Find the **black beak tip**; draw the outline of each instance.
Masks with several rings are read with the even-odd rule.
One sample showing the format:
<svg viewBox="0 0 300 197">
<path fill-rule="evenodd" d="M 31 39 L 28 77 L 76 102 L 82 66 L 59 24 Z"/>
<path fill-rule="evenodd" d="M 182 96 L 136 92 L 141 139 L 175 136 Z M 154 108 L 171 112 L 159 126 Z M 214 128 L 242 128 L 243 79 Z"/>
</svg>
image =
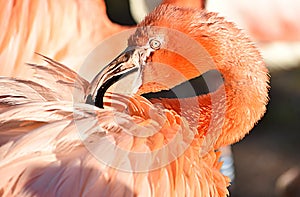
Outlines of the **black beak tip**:
<svg viewBox="0 0 300 197">
<path fill-rule="evenodd" d="M 94 79 L 91 83 L 90 86 L 89 90 L 94 90 L 91 92 L 89 92 L 89 94 L 86 98 L 85 104 L 90 104 L 96 106 L 100 108 L 104 108 L 104 97 L 105 93 L 109 88 L 111 86 L 122 78 L 138 70 L 139 66 L 135 65 L 134 60 L 132 60 L 132 57 L 135 50 L 131 49 L 129 50 L 127 49 L 122 53 L 110 63 L 102 69 L 102 70 Z M 140 58 L 139 56 L 133 57 L 141 59 Z M 97 88 L 96 90 L 94 89 Z"/>
</svg>

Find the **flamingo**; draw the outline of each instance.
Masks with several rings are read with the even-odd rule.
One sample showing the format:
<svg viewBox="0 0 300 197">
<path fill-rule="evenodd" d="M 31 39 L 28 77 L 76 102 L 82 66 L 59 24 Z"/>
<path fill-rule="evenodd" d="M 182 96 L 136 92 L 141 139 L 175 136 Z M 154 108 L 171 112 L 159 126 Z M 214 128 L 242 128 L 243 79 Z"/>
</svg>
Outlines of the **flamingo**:
<svg viewBox="0 0 300 197">
<path fill-rule="evenodd" d="M 113 34 L 123 30 L 128 27 L 118 25 L 111 22 L 106 14 L 106 8 L 103 0 L 93 0 L 85 1 L 81 0 L 63 1 L 56 0 L 38 1 L 33 1 L 27 0 L 23 1 L 13 0 L 10 1 L 0 0 L 0 27 L 3 30 L 0 35 L 0 56 L 1 68 L 0 73 L 2 76 L 23 77 L 31 77 L 33 73 L 23 65 L 28 62 L 42 63 L 40 58 L 35 55 L 35 52 L 42 53 L 63 63 L 76 70 L 80 67 L 88 53 L 102 41 Z"/>
<path fill-rule="evenodd" d="M 228 192 L 229 179 L 220 172 L 221 163 L 219 159 L 221 153 L 217 151 L 220 147 L 237 142 L 245 136 L 262 116 L 266 109 L 268 86 L 268 76 L 266 67 L 258 51 L 249 38 L 233 25 L 215 14 L 204 10 L 185 8 L 165 4 L 159 6 L 143 20 L 128 40 L 128 48 L 100 72 L 90 83 L 69 68 L 47 57 L 42 56 L 48 65 L 29 64 L 35 71 L 35 77 L 28 80 L 2 77 L 0 81 L 1 124 L 0 171 L 0 195 L 5 196 L 174 196 L 227 196 Z M 204 48 L 215 67 L 205 66 L 200 69 L 187 59 L 167 49 L 174 46 L 194 54 L 193 48 L 176 41 L 172 32 L 187 39 L 191 39 Z M 136 91 L 133 97 L 106 92 L 109 86 L 133 71 L 137 72 Z M 202 78 L 216 78 L 220 79 L 217 84 L 213 81 L 213 88 L 203 89 L 199 84 L 192 87 L 195 92 L 191 95 L 172 95 L 171 90 L 179 94 L 177 88 L 184 84 L 192 84 Z M 169 65 L 167 72 L 174 70 L 183 76 L 166 79 L 162 70 L 154 66 L 157 61 L 162 65 Z M 161 151 L 167 144 L 172 144 L 172 148 Z M 199 63 L 208 63 L 200 58 Z"/>
</svg>

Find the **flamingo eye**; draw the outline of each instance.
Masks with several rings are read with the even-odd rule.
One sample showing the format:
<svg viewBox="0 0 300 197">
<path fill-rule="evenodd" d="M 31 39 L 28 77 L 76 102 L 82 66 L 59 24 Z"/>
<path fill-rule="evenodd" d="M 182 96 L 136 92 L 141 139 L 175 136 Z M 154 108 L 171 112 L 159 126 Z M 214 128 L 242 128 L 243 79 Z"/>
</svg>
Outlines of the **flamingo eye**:
<svg viewBox="0 0 300 197">
<path fill-rule="evenodd" d="M 149 43 L 151 48 L 155 50 L 156 50 L 160 49 L 161 45 L 161 42 L 155 39 L 152 39 L 152 41 L 151 39 Z"/>
</svg>

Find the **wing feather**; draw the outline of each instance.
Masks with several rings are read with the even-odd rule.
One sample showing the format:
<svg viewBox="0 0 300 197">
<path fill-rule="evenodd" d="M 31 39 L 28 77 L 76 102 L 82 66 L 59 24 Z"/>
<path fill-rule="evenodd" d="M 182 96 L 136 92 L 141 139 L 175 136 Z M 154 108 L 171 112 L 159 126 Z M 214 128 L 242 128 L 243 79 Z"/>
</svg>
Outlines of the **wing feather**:
<svg viewBox="0 0 300 197">
<path fill-rule="evenodd" d="M 196 131 L 189 127 L 187 121 L 172 110 L 158 108 L 142 97 L 128 97 L 116 94 L 106 94 L 105 103 L 105 109 L 100 109 L 94 106 L 80 102 L 75 102 L 70 95 L 76 89 L 80 100 L 84 97 L 88 82 L 63 65 L 44 57 L 49 65 L 31 65 L 36 71 L 36 77 L 31 80 L 0 78 L 0 195 L 5 196 L 131 196 L 181 195 L 194 195 L 205 196 L 210 192 L 216 196 L 226 196 L 224 189 L 229 181 L 220 172 L 219 156 L 211 147 L 206 155 L 200 154 L 203 138 L 193 138 Z M 136 173 L 132 169 L 152 168 L 158 159 L 167 160 L 172 157 L 174 161 L 152 171 Z M 171 142 L 176 145 L 164 151 L 155 151 L 167 147 Z M 137 158 L 133 153 L 152 153 L 150 154 L 140 154 Z M 125 166 L 128 172 L 122 170 Z"/>
</svg>

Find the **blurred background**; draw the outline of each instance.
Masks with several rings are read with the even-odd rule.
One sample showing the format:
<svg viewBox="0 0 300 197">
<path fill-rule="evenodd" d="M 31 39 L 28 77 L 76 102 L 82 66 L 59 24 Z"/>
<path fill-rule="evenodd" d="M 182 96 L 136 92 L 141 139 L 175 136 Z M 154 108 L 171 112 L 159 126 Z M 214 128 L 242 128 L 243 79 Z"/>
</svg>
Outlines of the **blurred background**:
<svg viewBox="0 0 300 197">
<path fill-rule="evenodd" d="M 300 196 L 300 177 L 298 169 L 300 166 L 300 123 L 300 28 L 299 17 L 300 1 L 294 0 L 281 1 L 277 0 L 258 0 L 248 1 L 226 0 L 207 0 L 207 10 L 218 12 L 228 20 L 235 22 L 249 34 L 260 48 L 270 71 L 271 78 L 270 101 L 267 107 L 267 112 L 260 122 L 254 128 L 249 135 L 240 142 L 232 146 L 235 163 L 235 180 L 231 188 L 233 197 L 259 197 Z M 108 16 L 113 22 L 124 25 L 134 25 L 138 21 L 142 19 L 145 12 L 149 11 L 160 1 L 144 1 L 135 6 L 139 8 L 137 13 L 131 9 L 129 3 L 130 0 L 106 0 Z M 131 0 L 131 3 L 137 1 Z"/>
</svg>

